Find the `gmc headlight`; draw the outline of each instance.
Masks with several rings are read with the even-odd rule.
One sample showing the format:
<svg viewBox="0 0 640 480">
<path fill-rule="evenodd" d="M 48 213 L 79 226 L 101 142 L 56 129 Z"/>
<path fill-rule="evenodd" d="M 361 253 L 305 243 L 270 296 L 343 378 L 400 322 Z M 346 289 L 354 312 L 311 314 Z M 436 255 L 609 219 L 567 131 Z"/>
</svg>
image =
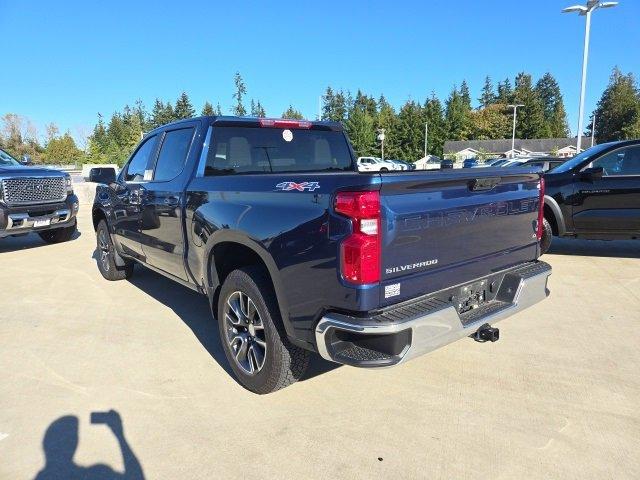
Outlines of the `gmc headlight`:
<svg viewBox="0 0 640 480">
<path fill-rule="evenodd" d="M 73 185 L 72 180 L 70 176 L 66 176 L 65 178 L 66 188 L 68 194 L 72 194 L 73 192 Z"/>
</svg>

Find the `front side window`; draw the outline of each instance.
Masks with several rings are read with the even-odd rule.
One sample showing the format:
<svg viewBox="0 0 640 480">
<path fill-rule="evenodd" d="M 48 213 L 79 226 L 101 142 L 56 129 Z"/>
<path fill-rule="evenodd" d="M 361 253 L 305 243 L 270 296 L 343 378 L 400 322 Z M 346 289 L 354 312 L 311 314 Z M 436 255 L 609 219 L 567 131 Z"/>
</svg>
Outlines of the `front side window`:
<svg viewBox="0 0 640 480">
<path fill-rule="evenodd" d="M 0 149 L 0 165 L 5 166 L 18 166 L 20 165 L 18 161 L 16 160 L 3 150 Z"/>
<path fill-rule="evenodd" d="M 172 179 L 181 173 L 184 167 L 193 136 L 194 128 L 186 128 L 169 131 L 165 134 L 155 167 L 154 176 L 154 181 L 167 181 Z"/>
<path fill-rule="evenodd" d="M 125 181 L 130 182 L 142 182 L 151 156 L 155 149 L 157 137 L 155 135 L 145 140 L 143 144 L 139 147 L 126 168 Z"/>
<path fill-rule="evenodd" d="M 632 147 L 623 148 L 609 153 L 594 161 L 591 165 L 593 167 L 602 167 L 604 176 L 619 176 L 640 175 L 640 146 L 630 146 Z"/>
<path fill-rule="evenodd" d="M 215 127 L 212 144 L 209 152 L 205 169 L 205 176 L 218 175 L 317 171 L 343 171 L 352 170 L 352 160 L 346 138 L 342 132 L 319 130 L 288 129 L 255 127 Z"/>
</svg>

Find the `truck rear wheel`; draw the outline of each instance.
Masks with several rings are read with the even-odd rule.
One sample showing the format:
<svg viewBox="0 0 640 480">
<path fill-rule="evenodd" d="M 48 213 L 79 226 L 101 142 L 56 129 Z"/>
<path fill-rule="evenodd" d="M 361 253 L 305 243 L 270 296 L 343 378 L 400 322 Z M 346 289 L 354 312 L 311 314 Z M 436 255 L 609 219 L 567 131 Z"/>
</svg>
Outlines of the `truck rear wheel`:
<svg viewBox="0 0 640 480">
<path fill-rule="evenodd" d="M 125 260 L 124 266 L 120 266 L 116 265 L 114 247 L 109 232 L 107 224 L 105 220 L 101 220 L 98 225 L 96 232 L 97 246 L 96 250 L 97 254 L 97 262 L 99 270 L 103 277 L 110 281 L 116 281 L 130 278 L 133 273 L 133 269 L 134 265 L 132 261 Z"/>
<path fill-rule="evenodd" d="M 552 226 L 545 216 L 543 223 L 543 230 L 542 237 L 540 241 L 541 254 L 545 254 L 549 250 L 551 243 L 553 235 Z"/>
<path fill-rule="evenodd" d="M 230 272 L 220 291 L 217 309 L 217 314 L 221 342 L 228 361 L 239 383 L 249 390 L 259 394 L 270 393 L 294 383 L 303 376 L 309 362 L 309 352 L 294 345 L 287 338 L 271 283 L 262 269 L 257 267 L 247 267 Z"/>
<path fill-rule="evenodd" d="M 67 227 L 58 228 L 39 232 L 38 233 L 42 240 L 48 243 L 58 243 L 65 242 L 71 240 L 73 236 L 77 231 L 77 222 L 72 225 Z"/>
</svg>

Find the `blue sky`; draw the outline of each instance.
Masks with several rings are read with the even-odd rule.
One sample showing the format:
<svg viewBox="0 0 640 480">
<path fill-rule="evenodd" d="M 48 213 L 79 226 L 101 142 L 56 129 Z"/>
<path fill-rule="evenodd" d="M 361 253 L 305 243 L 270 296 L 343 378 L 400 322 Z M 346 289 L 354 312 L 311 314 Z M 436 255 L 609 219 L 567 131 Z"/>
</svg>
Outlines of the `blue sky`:
<svg viewBox="0 0 640 480">
<path fill-rule="evenodd" d="M 487 73 L 496 81 L 525 70 L 537 77 L 550 70 L 562 87 L 572 132 L 576 129 L 584 19 L 575 14 L 560 14 L 561 9 L 580 0 L 458 0 L 306 2 L 281 0 L 270 2 L 137 2 L 53 2 L 0 0 L 0 31 L 3 39 L 0 84 L 0 115 L 11 111 L 31 118 L 44 134 L 44 123 L 53 122 L 76 136 L 78 129 L 92 129 L 99 111 L 106 116 L 139 98 L 150 108 L 156 96 L 173 102 L 182 90 L 187 91 L 198 111 L 205 100 L 219 102 L 227 113 L 232 103 L 233 73 L 239 70 L 247 83 L 248 97 L 261 100 L 269 115 L 279 116 L 291 103 L 311 119 L 317 114 L 318 97 L 328 85 L 354 91 L 359 88 L 377 97 L 382 92 L 397 107 L 409 98 L 422 101 L 433 91 L 444 101 L 452 86 L 466 79 L 476 99 Z M 593 16 L 586 107 L 587 114 L 594 108 L 614 65 L 640 76 L 640 0 L 621 0 L 617 8 L 597 11 Z"/>
</svg>

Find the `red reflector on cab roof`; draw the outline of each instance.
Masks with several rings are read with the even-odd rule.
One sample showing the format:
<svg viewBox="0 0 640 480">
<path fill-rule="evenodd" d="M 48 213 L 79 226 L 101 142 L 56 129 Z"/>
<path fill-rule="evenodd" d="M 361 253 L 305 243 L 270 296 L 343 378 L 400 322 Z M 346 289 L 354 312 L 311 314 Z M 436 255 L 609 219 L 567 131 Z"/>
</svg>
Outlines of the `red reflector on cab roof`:
<svg viewBox="0 0 640 480">
<path fill-rule="evenodd" d="M 310 129 L 312 127 L 312 123 L 310 121 L 302 120 L 278 119 L 260 118 L 259 123 L 261 127 L 280 128 L 306 129 Z"/>
</svg>

